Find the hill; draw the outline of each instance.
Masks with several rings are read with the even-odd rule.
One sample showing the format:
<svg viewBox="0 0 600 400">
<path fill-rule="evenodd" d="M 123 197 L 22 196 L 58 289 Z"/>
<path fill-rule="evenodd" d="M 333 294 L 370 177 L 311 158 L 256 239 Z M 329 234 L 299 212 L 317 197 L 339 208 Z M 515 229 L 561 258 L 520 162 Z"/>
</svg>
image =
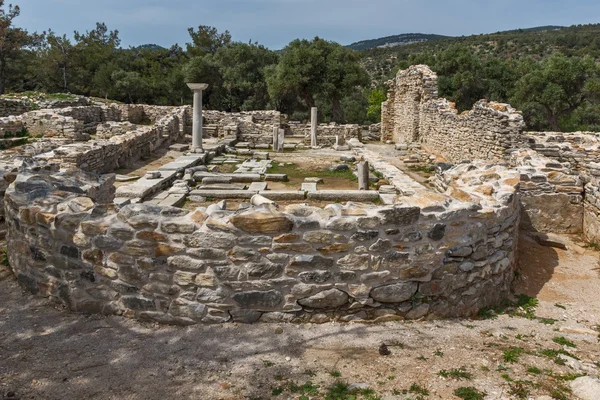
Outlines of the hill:
<svg viewBox="0 0 600 400">
<path fill-rule="evenodd" d="M 430 35 L 438 38 L 429 40 L 410 43 L 401 46 L 389 47 L 373 47 L 363 46 L 363 64 L 373 79 L 379 83 L 391 78 L 398 68 L 407 66 L 415 62 L 425 62 L 429 59 L 434 58 L 447 49 L 453 46 L 466 46 L 475 54 L 487 57 L 496 57 L 507 60 L 529 57 L 540 60 L 556 52 L 560 52 L 568 56 L 589 56 L 600 59 L 600 24 L 590 24 L 588 25 L 575 25 L 570 27 L 550 26 L 544 26 L 485 34 L 456 37 L 445 37 L 438 35 Z M 384 38 L 357 43 L 385 43 Z"/>
<path fill-rule="evenodd" d="M 410 33 L 406 34 L 402 34 L 384 37 L 376 39 L 365 40 L 353 43 L 345 47 L 355 50 L 366 50 L 376 48 L 384 48 L 400 46 L 415 43 L 419 43 L 448 37 L 446 36 L 431 34 Z"/>
</svg>

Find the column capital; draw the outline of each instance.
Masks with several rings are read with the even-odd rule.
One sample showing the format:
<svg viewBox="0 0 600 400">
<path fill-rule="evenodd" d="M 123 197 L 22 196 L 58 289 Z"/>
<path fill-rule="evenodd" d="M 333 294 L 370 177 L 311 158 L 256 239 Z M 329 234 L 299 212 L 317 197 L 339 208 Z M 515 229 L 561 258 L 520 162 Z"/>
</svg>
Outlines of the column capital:
<svg viewBox="0 0 600 400">
<path fill-rule="evenodd" d="M 202 91 L 208 88 L 209 85 L 205 83 L 187 83 L 187 85 L 191 90 L 196 91 Z"/>
</svg>

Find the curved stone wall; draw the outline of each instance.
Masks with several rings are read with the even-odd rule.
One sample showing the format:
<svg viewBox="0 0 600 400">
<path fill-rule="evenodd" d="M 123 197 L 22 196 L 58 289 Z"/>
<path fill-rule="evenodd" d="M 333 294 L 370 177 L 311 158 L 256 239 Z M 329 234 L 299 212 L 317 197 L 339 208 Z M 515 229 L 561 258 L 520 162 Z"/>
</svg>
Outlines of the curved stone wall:
<svg viewBox="0 0 600 400">
<path fill-rule="evenodd" d="M 106 176 L 99 180 L 78 170 L 59 171 L 26 163 L 6 193 L 5 205 L 10 264 L 20 282 L 31 291 L 55 298 L 76 312 L 118 314 L 140 319 L 179 324 L 269 321 L 383 320 L 469 316 L 481 307 L 496 304 L 508 294 L 513 275 L 520 209 L 515 189 L 519 181 L 518 175 L 499 166 L 463 164 L 437 177 L 434 184 L 447 194 L 436 194 L 436 204 L 425 198 L 420 208 L 418 198 L 411 198 L 409 207 L 401 198 L 395 207 L 348 203 L 319 208 L 308 205 L 292 205 L 280 210 L 270 205 L 227 212 L 216 205 L 191 211 L 139 204 L 117 209 L 108 204 L 113 195 L 112 179 Z"/>
</svg>

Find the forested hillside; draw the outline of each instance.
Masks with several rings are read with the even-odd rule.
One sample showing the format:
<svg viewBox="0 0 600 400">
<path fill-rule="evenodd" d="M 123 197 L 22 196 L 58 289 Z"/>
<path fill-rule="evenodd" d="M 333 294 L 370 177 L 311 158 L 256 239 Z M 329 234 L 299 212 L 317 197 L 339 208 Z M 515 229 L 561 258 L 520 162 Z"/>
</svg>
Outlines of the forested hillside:
<svg viewBox="0 0 600 400">
<path fill-rule="evenodd" d="M 191 103 L 192 95 L 185 82 L 200 81 L 211 84 L 204 98 L 207 108 L 228 111 L 263 109 L 276 109 L 290 114 L 292 119 L 306 119 L 311 106 L 319 106 L 321 120 L 354 123 L 378 122 L 381 102 L 385 99 L 385 83 L 399 69 L 418 63 L 429 64 L 439 75 L 439 94 L 455 101 L 460 109 L 467 109 L 480 98 L 509 102 L 523 111 L 530 129 L 577 130 L 600 130 L 600 25 L 588 25 L 563 28 L 553 26 L 483 35 L 448 38 L 435 35 L 415 36 L 411 34 L 360 42 L 353 47 L 378 47 L 359 51 L 319 38 L 311 40 L 297 39 L 280 51 L 273 51 L 257 43 L 234 42 L 228 31 L 219 32 L 213 27 L 201 25 L 190 29 L 188 43 L 165 48 L 152 44 L 129 48 L 122 48 L 119 32 L 99 23 L 86 32 L 76 32 L 72 35 L 59 34 L 52 30 L 33 34 L 18 27 L 18 18 L 21 10 L 0 0 L 0 87 L 0 93 L 35 91 L 50 93 L 62 92 L 92 96 L 132 103 L 175 105 Z M 393 45 L 400 36 L 415 43 Z"/>
</svg>

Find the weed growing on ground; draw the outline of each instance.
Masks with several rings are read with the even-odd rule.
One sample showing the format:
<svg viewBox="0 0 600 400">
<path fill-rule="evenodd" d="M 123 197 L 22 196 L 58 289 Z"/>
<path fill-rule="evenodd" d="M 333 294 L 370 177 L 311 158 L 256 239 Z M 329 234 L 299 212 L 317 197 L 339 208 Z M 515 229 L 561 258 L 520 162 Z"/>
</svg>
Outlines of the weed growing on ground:
<svg viewBox="0 0 600 400">
<path fill-rule="evenodd" d="M 462 367 L 458 369 L 442 370 L 438 373 L 441 377 L 447 378 L 458 379 L 465 379 L 469 380 L 472 379 L 472 374 L 468 372 L 465 366 Z"/>
<path fill-rule="evenodd" d="M 473 387 L 462 387 L 460 388 L 459 388 L 454 391 L 454 395 L 464 400 L 483 400 L 487 393 L 482 392 Z"/>
<path fill-rule="evenodd" d="M 511 363 L 515 363 L 519 360 L 520 356 L 526 351 L 522 348 L 518 347 L 512 347 L 504 351 L 503 356 L 503 360 L 506 362 Z"/>
<path fill-rule="evenodd" d="M 562 337 L 554 337 L 552 340 L 553 342 L 558 344 L 564 346 L 572 348 L 576 348 L 577 347 L 575 344 L 564 337 L 560 336 Z"/>
<path fill-rule="evenodd" d="M 442 349 L 436 349 L 433 354 L 435 356 L 439 357 L 443 357 L 444 355 L 443 351 L 440 350 Z"/>
</svg>

